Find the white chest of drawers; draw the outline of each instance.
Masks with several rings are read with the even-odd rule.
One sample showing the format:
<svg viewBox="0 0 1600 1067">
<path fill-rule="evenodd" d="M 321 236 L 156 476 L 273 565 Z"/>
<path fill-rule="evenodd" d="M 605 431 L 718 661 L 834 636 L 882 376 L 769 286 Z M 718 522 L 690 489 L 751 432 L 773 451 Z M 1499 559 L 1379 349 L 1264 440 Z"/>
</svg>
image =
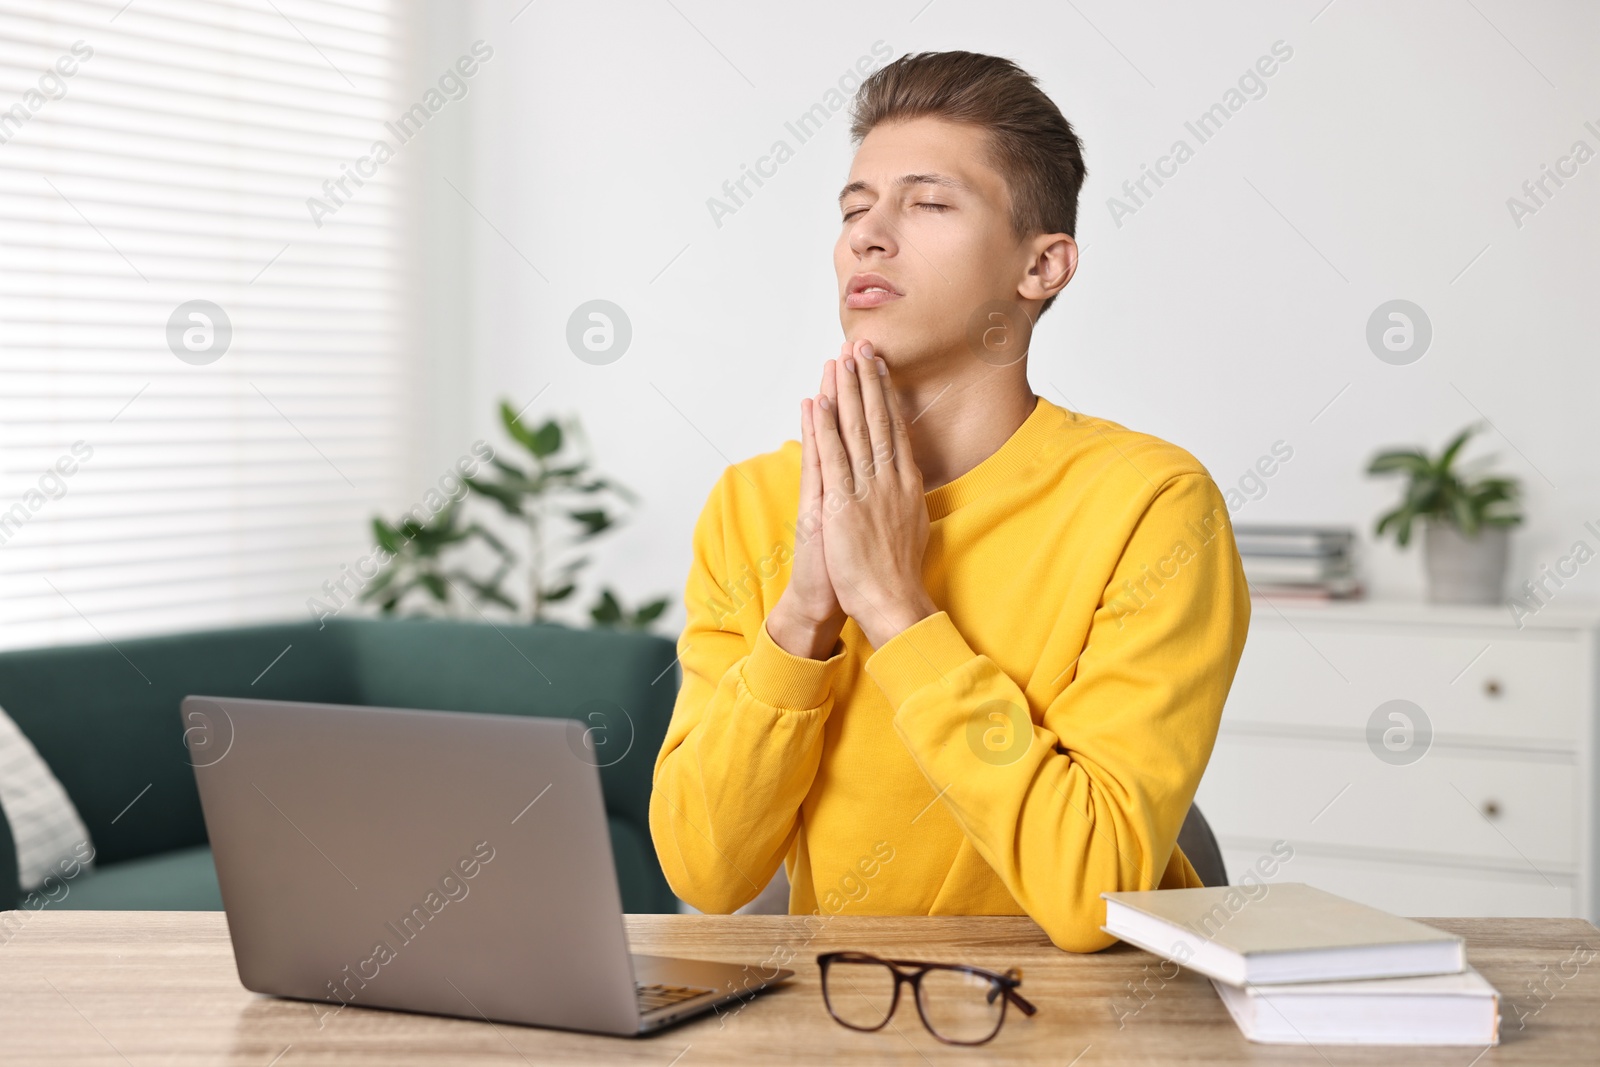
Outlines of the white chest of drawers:
<svg viewBox="0 0 1600 1067">
<path fill-rule="evenodd" d="M 1273 879 L 1304 882 L 1405 915 L 1578 916 L 1594 921 L 1600 912 L 1596 754 L 1600 657 L 1600 606 L 1552 603 L 1518 627 L 1508 609 L 1375 601 L 1307 605 L 1255 598 L 1249 637 L 1224 713 L 1219 738 L 1196 800 L 1219 839 L 1233 881 L 1281 839 L 1295 850 Z"/>
</svg>

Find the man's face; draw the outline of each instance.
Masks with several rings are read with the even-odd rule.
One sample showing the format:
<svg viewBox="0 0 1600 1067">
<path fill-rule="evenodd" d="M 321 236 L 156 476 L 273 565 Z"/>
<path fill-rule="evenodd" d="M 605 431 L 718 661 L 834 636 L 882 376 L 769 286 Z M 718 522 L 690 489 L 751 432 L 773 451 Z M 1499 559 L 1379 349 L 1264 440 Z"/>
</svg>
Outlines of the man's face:
<svg viewBox="0 0 1600 1067">
<path fill-rule="evenodd" d="M 840 205 L 841 230 L 834 252 L 842 324 L 847 340 L 867 339 L 896 372 L 932 369 L 951 359 L 976 358 L 968 349 L 967 332 L 974 313 L 988 300 L 1018 300 L 1017 286 L 1030 266 L 1030 247 L 1014 238 L 1010 221 L 1010 196 L 1003 177 L 986 160 L 987 134 L 979 127 L 931 118 L 875 126 L 857 150 Z M 862 274 L 876 274 L 898 293 L 856 292 Z"/>
</svg>

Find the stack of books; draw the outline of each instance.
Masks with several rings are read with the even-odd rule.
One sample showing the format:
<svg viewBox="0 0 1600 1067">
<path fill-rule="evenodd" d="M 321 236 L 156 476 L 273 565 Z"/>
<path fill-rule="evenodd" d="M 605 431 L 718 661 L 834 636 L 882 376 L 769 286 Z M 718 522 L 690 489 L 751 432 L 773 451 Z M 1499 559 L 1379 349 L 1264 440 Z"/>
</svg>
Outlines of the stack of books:
<svg viewBox="0 0 1600 1067">
<path fill-rule="evenodd" d="M 1237 547 L 1253 595 L 1294 597 L 1317 600 L 1347 599 L 1362 596 L 1363 586 L 1355 567 L 1355 531 L 1350 527 L 1237 525 L 1233 527 Z"/>
<path fill-rule="evenodd" d="M 1102 894 L 1108 905 L 1105 932 L 1209 977 L 1233 1019 L 1248 1040 L 1272 1044 L 1497 1045 L 1499 1040 L 1499 993 L 1467 963 L 1461 937 L 1294 882 L 1258 885 L 1252 900 L 1238 886 Z"/>
</svg>

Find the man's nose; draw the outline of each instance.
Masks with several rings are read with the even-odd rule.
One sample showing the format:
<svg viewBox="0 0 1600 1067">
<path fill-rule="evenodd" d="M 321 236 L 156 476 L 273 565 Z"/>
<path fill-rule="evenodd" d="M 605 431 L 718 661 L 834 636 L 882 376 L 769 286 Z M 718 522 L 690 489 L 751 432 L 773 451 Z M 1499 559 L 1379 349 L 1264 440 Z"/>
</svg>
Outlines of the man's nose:
<svg viewBox="0 0 1600 1067">
<path fill-rule="evenodd" d="M 877 250 L 886 255 L 893 255 L 897 250 L 894 230 L 879 206 L 875 206 L 855 218 L 850 235 L 850 247 L 860 257 Z"/>
</svg>

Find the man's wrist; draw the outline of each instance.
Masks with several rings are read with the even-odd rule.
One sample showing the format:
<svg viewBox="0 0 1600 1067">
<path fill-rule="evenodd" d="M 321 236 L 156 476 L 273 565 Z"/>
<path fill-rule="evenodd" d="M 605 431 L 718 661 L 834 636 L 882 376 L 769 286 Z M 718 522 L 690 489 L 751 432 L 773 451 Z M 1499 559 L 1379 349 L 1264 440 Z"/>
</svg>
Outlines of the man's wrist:
<svg viewBox="0 0 1600 1067">
<path fill-rule="evenodd" d="M 768 634 L 775 644 L 791 655 L 821 661 L 832 657 L 842 631 L 842 621 L 818 623 L 796 617 L 781 601 L 768 616 L 765 623 Z"/>
<path fill-rule="evenodd" d="M 882 612 L 873 611 L 870 624 L 859 619 L 863 632 L 874 649 L 880 648 L 900 633 L 941 610 L 924 594 L 910 601 L 886 605 Z"/>
</svg>

